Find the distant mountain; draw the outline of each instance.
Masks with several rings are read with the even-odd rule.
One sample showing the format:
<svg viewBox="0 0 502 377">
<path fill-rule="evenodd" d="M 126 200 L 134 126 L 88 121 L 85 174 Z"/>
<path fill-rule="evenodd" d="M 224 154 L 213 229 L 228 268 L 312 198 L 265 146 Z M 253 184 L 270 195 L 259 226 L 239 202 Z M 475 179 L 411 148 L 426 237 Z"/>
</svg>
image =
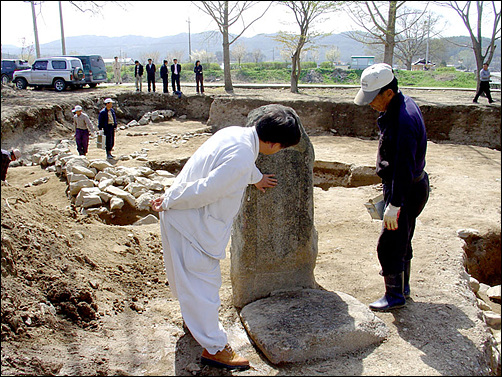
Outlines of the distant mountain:
<svg viewBox="0 0 502 377">
<path fill-rule="evenodd" d="M 131 35 L 119 37 L 112 37 L 88 35 L 75 37 L 66 37 L 65 42 L 67 54 L 77 54 L 81 55 L 98 54 L 105 58 L 112 58 L 116 56 L 130 57 L 134 59 L 140 58 L 146 54 L 158 51 L 160 59 L 170 55 L 174 52 L 178 53 L 183 52 L 184 56 L 177 58 L 182 62 L 188 61 L 189 33 L 181 33 L 176 35 L 157 38 Z M 260 34 L 250 38 L 242 37 L 236 42 L 244 45 L 249 54 L 256 50 L 261 50 L 263 61 L 282 61 L 280 54 L 281 44 L 273 39 L 276 34 Z M 341 52 L 341 61 L 350 61 L 350 55 L 363 55 L 364 45 L 349 39 L 344 33 L 328 36 L 319 42 L 324 46 L 319 48 L 319 61 L 325 60 L 325 51 L 333 46 L 337 46 Z M 190 35 L 190 43 L 192 51 L 199 51 L 204 50 L 215 54 L 218 60 L 222 60 L 222 40 L 220 32 L 205 32 Z M 61 55 L 61 40 L 51 42 L 40 45 L 41 55 L 46 56 Z M 2 51 L 3 57 L 21 54 L 21 47 L 10 45 L 2 45 Z"/>
<path fill-rule="evenodd" d="M 107 59 L 119 56 L 142 60 L 149 55 L 156 53 L 160 63 L 164 58 L 176 56 L 181 63 L 188 62 L 189 42 L 193 52 L 203 50 L 214 53 L 219 63 L 223 62 L 221 33 L 214 31 L 194 34 L 182 33 L 172 36 L 154 38 L 132 35 L 117 37 L 112 37 L 89 35 L 74 37 L 67 37 L 65 41 L 67 54 L 83 55 L 98 54 Z M 326 51 L 334 47 L 338 48 L 341 54 L 340 59 L 342 63 L 350 63 L 352 55 L 376 55 L 368 52 L 367 46 L 348 37 L 348 33 L 341 33 L 328 36 L 318 41 L 318 63 L 326 60 L 325 55 Z M 261 53 L 261 61 L 283 61 L 280 52 L 282 45 L 273 38 L 278 34 L 259 34 L 251 38 L 241 37 L 236 42 L 245 46 L 248 55 L 243 61 L 254 61 L 252 55 L 258 49 Z M 472 49 L 465 47 L 459 47 L 459 45 L 469 45 L 471 40 L 467 37 L 452 37 L 442 40 L 445 49 L 440 58 L 436 56 L 435 60 L 451 61 L 454 65 L 461 57 L 465 66 L 469 59 L 471 69 L 475 68 Z M 61 42 L 57 40 L 40 46 L 42 56 L 61 55 Z M 21 47 L 9 45 L 2 45 L 2 58 L 14 58 L 21 53 Z M 492 62 L 492 68 L 500 67 L 500 47 L 498 47 Z M 483 38 L 483 46 L 488 46 L 488 39 Z M 376 61 L 380 60 L 383 50 L 377 56 Z M 313 60 L 308 53 L 306 60 Z"/>
</svg>

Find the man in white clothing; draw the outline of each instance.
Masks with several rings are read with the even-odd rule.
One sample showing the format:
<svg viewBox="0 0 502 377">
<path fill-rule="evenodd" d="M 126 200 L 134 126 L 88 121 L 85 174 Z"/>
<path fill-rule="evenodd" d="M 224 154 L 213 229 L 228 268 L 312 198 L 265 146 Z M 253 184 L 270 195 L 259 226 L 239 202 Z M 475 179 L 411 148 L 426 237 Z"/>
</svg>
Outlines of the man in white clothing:
<svg viewBox="0 0 502 377">
<path fill-rule="evenodd" d="M 274 110 L 266 111 L 251 127 L 229 127 L 219 130 L 200 147 L 187 162 L 171 187 L 159 198 L 151 201 L 152 209 L 159 212 L 165 265 L 169 284 L 174 295 L 178 298 L 184 322 L 194 337 L 204 349 L 201 360 L 204 364 L 232 369 L 249 369 L 249 361 L 233 352 L 228 342 L 226 333 L 219 320 L 218 311 L 220 305 L 219 290 L 221 286 L 221 274 L 219 261 L 224 258 L 234 218 L 238 213 L 246 187 L 252 183 L 262 192 L 277 185 L 274 174 L 262 174 L 254 164 L 259 154 L 272 155 L 285 148 L 298 144 L 301 137 L 299 121 L 295 112 L 290 108 L 279 106 Z"/>
<path fill-rule="evenodd" d="M 114 74 L 114 79 L 117 85 L 118 84 L 122 84 L 121 69 L 121 62 L 119 61 L 117 56 L 115 56 L 114 59 L 115 59 L 112 65 L 113 70 Z"/>
</svg>

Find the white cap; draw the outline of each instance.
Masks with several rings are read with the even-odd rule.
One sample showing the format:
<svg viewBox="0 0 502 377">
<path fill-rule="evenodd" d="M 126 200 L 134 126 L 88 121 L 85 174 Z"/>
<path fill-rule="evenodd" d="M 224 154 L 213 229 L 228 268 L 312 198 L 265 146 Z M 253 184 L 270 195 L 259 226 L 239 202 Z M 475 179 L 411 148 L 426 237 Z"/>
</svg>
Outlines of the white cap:
<svg viewBox="0 0 502 377">
<path fill-rule="evenodd" d="M 104 101 L 105 104 L 110 103 L 114 103 L 114 101 L 110 98 L 106 98 Z"/>
<path fill-rule="evenodd" d="M 19 149 L 13 149 L 12 152 L 16 158 L 17 159 L 19 159 L 21 157 L 21 153 Z"/>
<path fill-rule="evenodd" d="M 75 112 L 78 111 L 82 111 L 82 107 L 80 105 L 76 105 L 74 109 L 71 111 Z"/>
<path fill-rule="evenodd" d="M 387 85 L 395 78 L 391 66 L 385 63 L 377 63 L 365 69 L 361 76 L 361 87 L 354 100 L 355 105 L 366 105 L 372 102 L 378 94 L 381 88 Z"/>
</svg>

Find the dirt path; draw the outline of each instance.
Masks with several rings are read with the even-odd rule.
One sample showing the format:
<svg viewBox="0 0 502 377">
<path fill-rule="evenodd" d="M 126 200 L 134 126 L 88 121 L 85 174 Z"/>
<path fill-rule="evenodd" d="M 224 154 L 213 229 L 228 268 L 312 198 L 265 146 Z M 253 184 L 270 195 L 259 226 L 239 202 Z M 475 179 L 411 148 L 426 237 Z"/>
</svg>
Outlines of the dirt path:
<svg viewBox="0 0 502 377">
<path fill-rule="evenodd" d="M 501 159 L 500 150 L 429 142 L 426 168 L 431 178 L 432 189 L 430 199 L 417 224 L 411 278 L 412 298 L 405 308 L 394 312 L 377 314 L 388 326 L 390 335 L 384 343 L 352 354 L 336 356 L 329 360 L 278 366 L 269 363 L 251 343 L 232 304 L 229 257 L 222 262 L 221 319 L 234 349 L 250 359 L 252 368 L 244 372 L 229 372 L 201 366 L 199 345 L 184 331 L 177 301 L 172 298 L 163 269 L 159 226 L 112 226 L 71 212 L 65 192 L 66 184 L 55 175 L 36 167 L 9 168 L 9 186 L 2 186 L 2 375 L 361 375 L 488 375 L 490 331 L 483 321 L 463 266 L 463 242 L 457 235 L 457 229 L 475 228 L 483 234 L 490 231 L 500 232 Z M 363 204 L 379 192 L 379 184 L 355 188 L 333 187 L 328 190 L 314 189 L 315 225 L 319 235 L 319 252 L 315 272 L 316 281 L 326 290 L 346 292 L 366 304 L 378 299 L 384 290 L 375 250 L 381 224 L 370 219 Z M 143 136 L 128 136 L 128 130 L 118 131 L 115 154 L 120 155 L 147 148 L 149 159 L 173 159 L 189 156 L 208 136 L 193 137 L 181 147 L 153 143 L 163 132 L 182 133 L 205 128 L 204 123 L 175 120 L 163 124 L 142 127 Z M 325 135 L 310 137 L 318 160 L 373 166 L 377 145 L 375 141 Z M 39 186 L 23 187 L 46 175 L 50 181 Z M 103 152 L 91 145 L 89 158 L 103 158 Z M 98 309 L 96 318 L 91 318 L 84 303 Z M 48 295 L 59 312 L 51 315 Z M 71 319 L 76 309 L 85 320 Z M 140 164 L 136 159 L 119 163 L 126 165 Z M 500 305 L 492 304 L 492 310 L 500 312 Z"/>
</svg>

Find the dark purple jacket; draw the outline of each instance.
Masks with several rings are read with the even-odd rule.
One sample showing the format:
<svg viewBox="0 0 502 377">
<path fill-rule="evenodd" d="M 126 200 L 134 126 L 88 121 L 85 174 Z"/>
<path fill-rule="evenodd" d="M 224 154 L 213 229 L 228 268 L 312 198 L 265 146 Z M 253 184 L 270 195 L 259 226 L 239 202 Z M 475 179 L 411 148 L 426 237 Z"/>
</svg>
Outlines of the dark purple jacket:
<svg viewBox="0 0 502 377">
<path fill-rule="evenodd" d="M 386 190 L 390 191 L 389 203 L 397 207 L 401 207 L 414 180 L 418 179 L 424 170 L 427 141 L 426 129 L 421 111 L 417 104 L 409 97 L 399 93 L 392 99 L 386 112 L 382 113 L 377 121 L 380 132 L 376 171 L 381 178 Z"/>
</svg>

